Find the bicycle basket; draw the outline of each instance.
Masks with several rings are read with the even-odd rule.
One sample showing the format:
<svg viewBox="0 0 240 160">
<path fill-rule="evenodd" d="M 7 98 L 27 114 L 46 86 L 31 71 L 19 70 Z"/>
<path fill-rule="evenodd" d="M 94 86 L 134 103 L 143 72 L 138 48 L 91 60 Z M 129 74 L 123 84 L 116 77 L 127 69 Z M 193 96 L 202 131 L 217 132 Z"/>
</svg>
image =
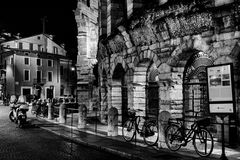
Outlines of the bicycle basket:
<svg viewBox="0 0 240 160">
<path fill-rule="evenodd" d="M 197 124 L 200 126 L 204 126 L 205 127 L 210 125 L 210 118 L 208 117 L 206 118 L 204 118 L 197 120 Z"/>
</svg>

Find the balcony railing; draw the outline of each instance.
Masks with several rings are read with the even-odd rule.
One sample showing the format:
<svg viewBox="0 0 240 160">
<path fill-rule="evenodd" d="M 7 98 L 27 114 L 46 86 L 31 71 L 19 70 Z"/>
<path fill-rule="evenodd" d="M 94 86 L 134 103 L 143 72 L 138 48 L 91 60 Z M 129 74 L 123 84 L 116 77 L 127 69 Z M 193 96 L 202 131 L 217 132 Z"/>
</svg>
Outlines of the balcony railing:
<svg viewBox="0 0 240 160">
<path fill-rule="evenodd" d="M 33 78 L 33 83 L 36 84 L 41 84 L 42 85 L 46 83 L 46 79 L 41 79 L 35 78 L 34 80 Z"/>
</svg>

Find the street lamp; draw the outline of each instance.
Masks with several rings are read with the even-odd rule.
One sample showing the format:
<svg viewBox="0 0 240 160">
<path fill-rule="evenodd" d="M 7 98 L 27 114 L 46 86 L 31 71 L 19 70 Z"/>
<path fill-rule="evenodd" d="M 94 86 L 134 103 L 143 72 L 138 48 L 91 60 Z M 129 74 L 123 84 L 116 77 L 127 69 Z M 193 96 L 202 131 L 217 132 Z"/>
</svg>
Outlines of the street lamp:
<svg viewBox="0 0 240 160">
<path fill-rule="evenodd" d="M 75 67 L 73 65 L 71 68 L 71 71 L 75 71 Z"/>
<path fill-rule="evenodd" d="M 76 86 L 75 88 L 76 80 L 76 66 L 72 65 L 70 68 L 71 71 L 70 76 L 72 80 L 70 82 L 70 86 L 69 91 L 70 89 L 70 93 L 74 98 L 76 94 L 75 91 Z M 69 80 L 68 78 L 68 82 L 69 84 Z"/>
</svg>

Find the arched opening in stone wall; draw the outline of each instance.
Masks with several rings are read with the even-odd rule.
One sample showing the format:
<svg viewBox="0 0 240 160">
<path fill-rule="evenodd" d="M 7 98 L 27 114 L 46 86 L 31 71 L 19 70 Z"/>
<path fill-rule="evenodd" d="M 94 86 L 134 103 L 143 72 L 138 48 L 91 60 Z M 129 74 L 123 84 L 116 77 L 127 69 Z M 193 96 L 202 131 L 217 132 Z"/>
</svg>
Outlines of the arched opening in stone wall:
<svg viewBox="0 0 240 160">
<path fill-rule="evenodd" d="M 158 78 L 159 72 L 157 68 L 155 63 L 153 63 L 149 68 L 147 74 L 147 80 L 146 95 L 146 116 L 157 119 L 159 111 L 159 89 Z"/>
<path fill-rule="evenodd" d="M 128 117 L 127 113 L 128 103 L 128 92 L 127 85 L 125 79 L 125 71 L 122 66 L 122 64 L 118 63 L 115 68 L 114 73 L 113 71 L 112 82 L 112 107 L 114 107 L 118 109 L 118 111 L 119 119 L 118 117 L 119 124 L 123 124 L 127 119 Z"/>
<path fill-rule="evenodd" d="M 188 120 L 192 120 L 197 112 L 201 112 L 197 115 L 199 116 L 204 116 L 209 115 L 209 112 L 207 100 L 207 78 L 206 67 L 210 65 L 213 65 L 213 60 L 205 53 L 195 50 L 194 52 L 187 62 L 187 63 L 184 70 L 183 81 L 183 111 L 184 118 Z"/>
</svg>

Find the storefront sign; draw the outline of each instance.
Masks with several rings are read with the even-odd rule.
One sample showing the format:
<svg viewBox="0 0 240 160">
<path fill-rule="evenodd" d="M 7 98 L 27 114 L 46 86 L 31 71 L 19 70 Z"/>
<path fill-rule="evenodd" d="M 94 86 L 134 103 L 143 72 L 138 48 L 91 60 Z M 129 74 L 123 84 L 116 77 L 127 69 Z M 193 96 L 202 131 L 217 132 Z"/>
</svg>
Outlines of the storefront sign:
<svg viewBox="0 0 240 160">
<path fill-rule="evenodd" d="M 207 72 L 208 94 L 208 98 L 210 113 L 234 113 L 235 109 L 234 107 L 233 84 L 232 65 L 233 64 L 222 64 L 224 65 L 211 66 L 207 67 Z"/>
</svg>

